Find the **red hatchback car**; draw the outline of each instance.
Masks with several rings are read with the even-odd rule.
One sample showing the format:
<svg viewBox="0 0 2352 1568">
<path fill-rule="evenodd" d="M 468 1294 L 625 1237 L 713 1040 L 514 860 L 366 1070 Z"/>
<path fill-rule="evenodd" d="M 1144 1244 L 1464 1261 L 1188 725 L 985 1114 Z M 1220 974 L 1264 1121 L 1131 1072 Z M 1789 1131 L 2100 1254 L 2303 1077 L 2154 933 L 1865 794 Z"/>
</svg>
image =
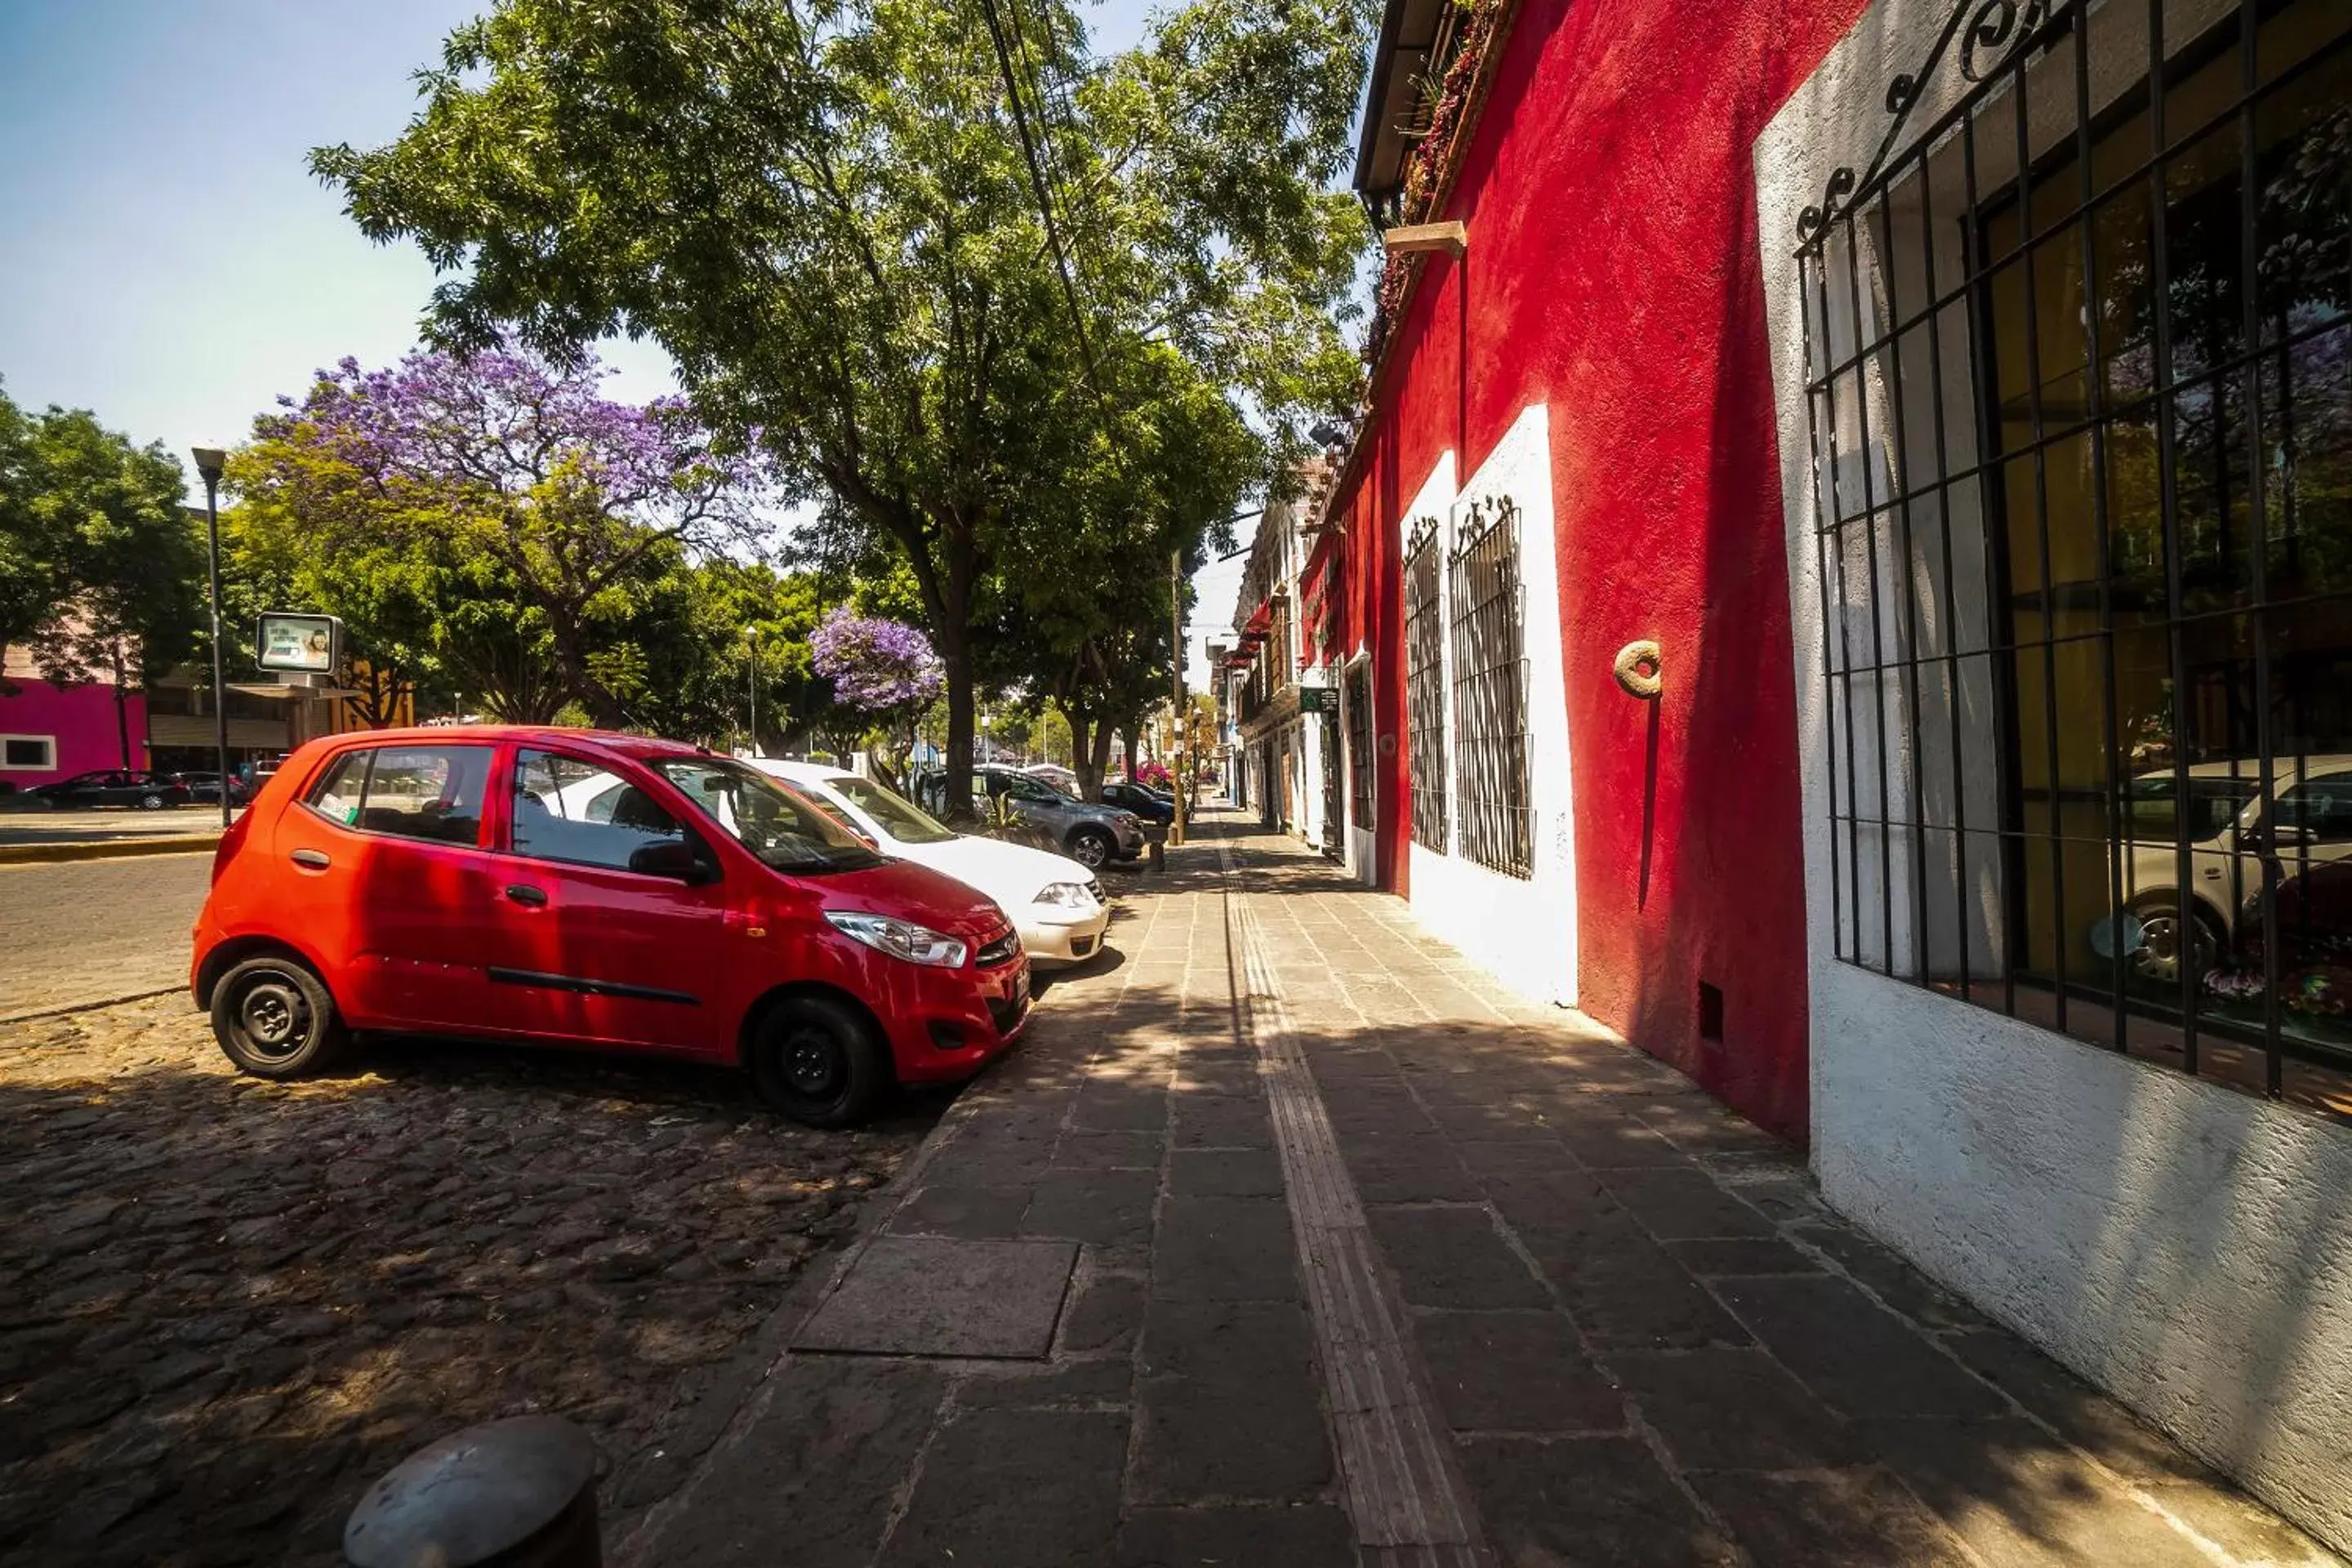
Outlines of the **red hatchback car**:
<svg viewBox="0 0 2352 1568">
<path fill-rule="evenodd" d="M 858 1120 L 891 1084 L 955 1080 L 974 1071 L 1019 1036 L 1029 1012 L 1029 967 L 1013 926 L 992 902 L 956 880 L 880 855 L 765 773 L 683 744 L 591 731 L 493 727 L 370 731 L 323 738 L 293 754 L 221 841 L 194 942 L 191 984 L 226 1053 L 244 1071 L 285 1079 L 325 1067 L 362 1030 L 574 1041 L 745 1065 L 770 1102 L 796 1120 L 829 1127 Z"/>
</svg>

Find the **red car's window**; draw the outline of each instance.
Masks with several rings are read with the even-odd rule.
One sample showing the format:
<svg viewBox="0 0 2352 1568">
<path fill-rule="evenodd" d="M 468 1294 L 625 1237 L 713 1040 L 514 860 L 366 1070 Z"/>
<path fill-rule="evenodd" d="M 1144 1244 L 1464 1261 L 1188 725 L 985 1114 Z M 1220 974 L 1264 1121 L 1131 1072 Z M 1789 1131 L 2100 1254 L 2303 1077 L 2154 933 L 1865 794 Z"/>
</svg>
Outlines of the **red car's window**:
<svg viewBox="0 0 2352 1568">
<path fill-rule="evenodd" d="M 516 754 L 510 846 L 516 854 L 541 859 L 627 870 L 632 856 L 649 844 L 663 840 L 686 840 L 686 828 L 628 778 L 598 764 L 568 755 L 525 749 Z"/>
<path fill-rule="evenodd" d="M 329 765 L 306 798 L 307 805 L 333 821 L 365 831 L 404 837 L 471 846 L 478 842 L 482 808 L 493 751 L 488 746 L 408 746 L 364 748 L 343 753 Z"/>
</svg>

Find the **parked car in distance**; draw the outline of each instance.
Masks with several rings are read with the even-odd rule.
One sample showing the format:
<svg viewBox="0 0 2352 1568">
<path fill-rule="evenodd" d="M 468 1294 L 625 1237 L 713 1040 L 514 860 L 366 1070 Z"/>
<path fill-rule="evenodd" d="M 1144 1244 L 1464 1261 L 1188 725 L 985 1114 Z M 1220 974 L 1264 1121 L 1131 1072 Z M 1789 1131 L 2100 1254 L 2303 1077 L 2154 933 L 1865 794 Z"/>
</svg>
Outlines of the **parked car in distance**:
<svg viewBox="0 0 2352 1568">
<path fill-rule="evenodd" d="M 1005 1049 L 1026 1026 L 1031 973 L 1016 931 L 996 905 L 957 880 L 866 846 L 805 797 L 749 765 L 675 742 L 580 731 L 439 726 L 327 736 L 299 750 L 222 837 L 195 936 L 189 982 L 226 1055 L 247 1073 L 295 1079 L 330 1065 L 362 1030 L 580 1043 L 744 1066 L 770 1103 L 816 1126 L 845 1126 L 868 1112 L 892 1085 L 961 1079 Z"/>
<path fill-rule="evenodd" d="M 1063 856 L 1015 843 L 957 833 L 875 780 L 825 764 L 755 758 L 752 764 L 838 811 L 844 819 L 885 854 L 908 859 L 955 878 L 991 898 L 1013 921 L 1034 966 L 1057 966 L 1092 958 L 1099 950 L 1110 910 L 1090 868 Z"/>
<path fill-rule="evenodd" d="M 142 770 L 99 770 L 37 787 L 26 793 L 60 808 L 121 806 L 153 810 L 190 804 L 193 797 L 188 787 L 171 775 Z"/>
<path fill-rule="evenodd" d="M 1022 770 L 1029 775 L 1045 781 L 1064 794 L 1079 798 L 1076 773 L 1071 769 L 1058 764 L 1047 763 L 1031 765 Z"/>
<path fill-rule="evenodd" d="M 1122 781 L 1105 784 L 1100 790 L 1103 803 L 1129 810 L 1147 822 L 1164 825 L 1172 823 L 1176 812 L 1173 797 L 1143 785 Z"/>
<path fill-rule="evenodd" d="M 2144 979 L 2174 980 L 2185 953 L 2197 975 L 2212 966 L 2234 945 L 2249 910 L 2258 913 L 2265 856 L 2276 856 L 2283 879 L 2294 879 L 2328 863 L 2352 858 L 2352 753 L 2274 760 L 2271 798 L 2263 798 L 2255 760 L 2191 764 L 2186 770 L 2189 805 L 2185 826 L 2174 770 L 2156 770 L 2133 778 L 2125 788 L 2124 890 L 2126 907 L 2138 923 L 2132 961 Z M 2184 832 L 2189 844 L 2190 930 L 2179 930 L 2179 859 L 2174 836 Z"/>
<path fill-rule="evenodd" d="M 974 769 L 975 784 L 986 788 L 992 808 L 1030 827 L 1091 871 L 1111 861 L 1133 859 L 1144 851 L 1148 841 L 1136 814 L 1120 807 L 1080 801 L 1017 769 L 993 765 Z"/>
<path fill-rule="evenodd" d="M 191 802 L 215 805 L 220 800 L 221 775 L 213 771 L 183 771 L 171 773 L 170 777 L 187 790 Z M 240 807 L 250 800 L 254 789 L 233 773 L 228 781 L 230 805 Z"/>
</svg>

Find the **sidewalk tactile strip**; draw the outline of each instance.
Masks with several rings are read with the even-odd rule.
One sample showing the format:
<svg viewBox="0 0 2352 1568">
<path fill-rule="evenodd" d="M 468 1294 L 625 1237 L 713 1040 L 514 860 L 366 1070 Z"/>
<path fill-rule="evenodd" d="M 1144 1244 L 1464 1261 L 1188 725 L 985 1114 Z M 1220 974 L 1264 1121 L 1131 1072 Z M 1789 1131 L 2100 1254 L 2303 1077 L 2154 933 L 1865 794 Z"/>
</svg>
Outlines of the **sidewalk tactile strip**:
<svg viewBox="0 0 2352 1568">
<path fill-rule="evenodd" d="M 1399 1564 L 1474 1564 L 1482 1561 L 1473 1508 L 1447 1459 L 1447 1447 L 1403 1343 L 1401 1310 L 1382 1281 L 1367 1221 L 1311 1073 L 1290 1027 L 1288 1013 L 1247 896 L 1231 885 L 1232 857 L 1221 839 L 1218 849 L 1229 918 L 1242 958 L 1243 1025 L 1259 1054 L 1290 1209 L 1308 1287 L 1310 1314 L 1331 1406 L 1347 1506 L 1361 1546 L 1381 1550 L 1372 1561 Z"/>
</svg>

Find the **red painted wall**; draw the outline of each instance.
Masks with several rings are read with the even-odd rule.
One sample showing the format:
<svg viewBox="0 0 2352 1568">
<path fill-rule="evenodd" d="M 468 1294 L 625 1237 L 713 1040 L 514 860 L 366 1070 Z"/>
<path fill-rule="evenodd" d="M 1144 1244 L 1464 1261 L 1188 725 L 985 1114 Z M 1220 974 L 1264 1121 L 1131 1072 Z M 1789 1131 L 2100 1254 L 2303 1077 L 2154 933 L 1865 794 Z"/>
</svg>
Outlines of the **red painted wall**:
<svg viewBox="0 0 2352 1568">
<path fill-rule="evenodd" d="M 1401 512 L 1446 448 L 1460 449 L 1466 478 L 1529 404 L 1549 405 L 1573 784 L 1582 1006 L 1775 1131 L 1800 1141 L 1806 1134 L 1806 977 L 1795 707 L 1783 533 L 1749 149 L 1766 121 L 1859 14 L 1862 0 L 1523 0 L 1448 210 L 1470 233 L 1465 261 L 1431 258 L 1405 315 L 1351 477 L 1351 637 L 1374 647 L 1383 731 L 1397 738 L 1381 793 L 1381 863 L 1386 886 L 1405 890 Z M 1663 644 L 1665 691 L 1654 706 L 1623 696 L 1611 676 L 1617 649 L 1644 637 Z M 1697 1039 L 1700 982 L 1725 993 L 1724 1040 Z"/>
<path fill-rule="evenodd" d="M 124 766 L 113 689 L 106 685 L 59 686 L 36 679 L 10 677 L 0 693 L 0 735 L 55 736 L 58 767 L 47 771 L 0 770 L 0 782 L 21 791 L 84 772 Z M 135 694 L 125 697 L 123 721 L 127 723 L 131 748 L 128 767 L 143 768 L 147 761 L 145 698 Z"/>
</svg>

